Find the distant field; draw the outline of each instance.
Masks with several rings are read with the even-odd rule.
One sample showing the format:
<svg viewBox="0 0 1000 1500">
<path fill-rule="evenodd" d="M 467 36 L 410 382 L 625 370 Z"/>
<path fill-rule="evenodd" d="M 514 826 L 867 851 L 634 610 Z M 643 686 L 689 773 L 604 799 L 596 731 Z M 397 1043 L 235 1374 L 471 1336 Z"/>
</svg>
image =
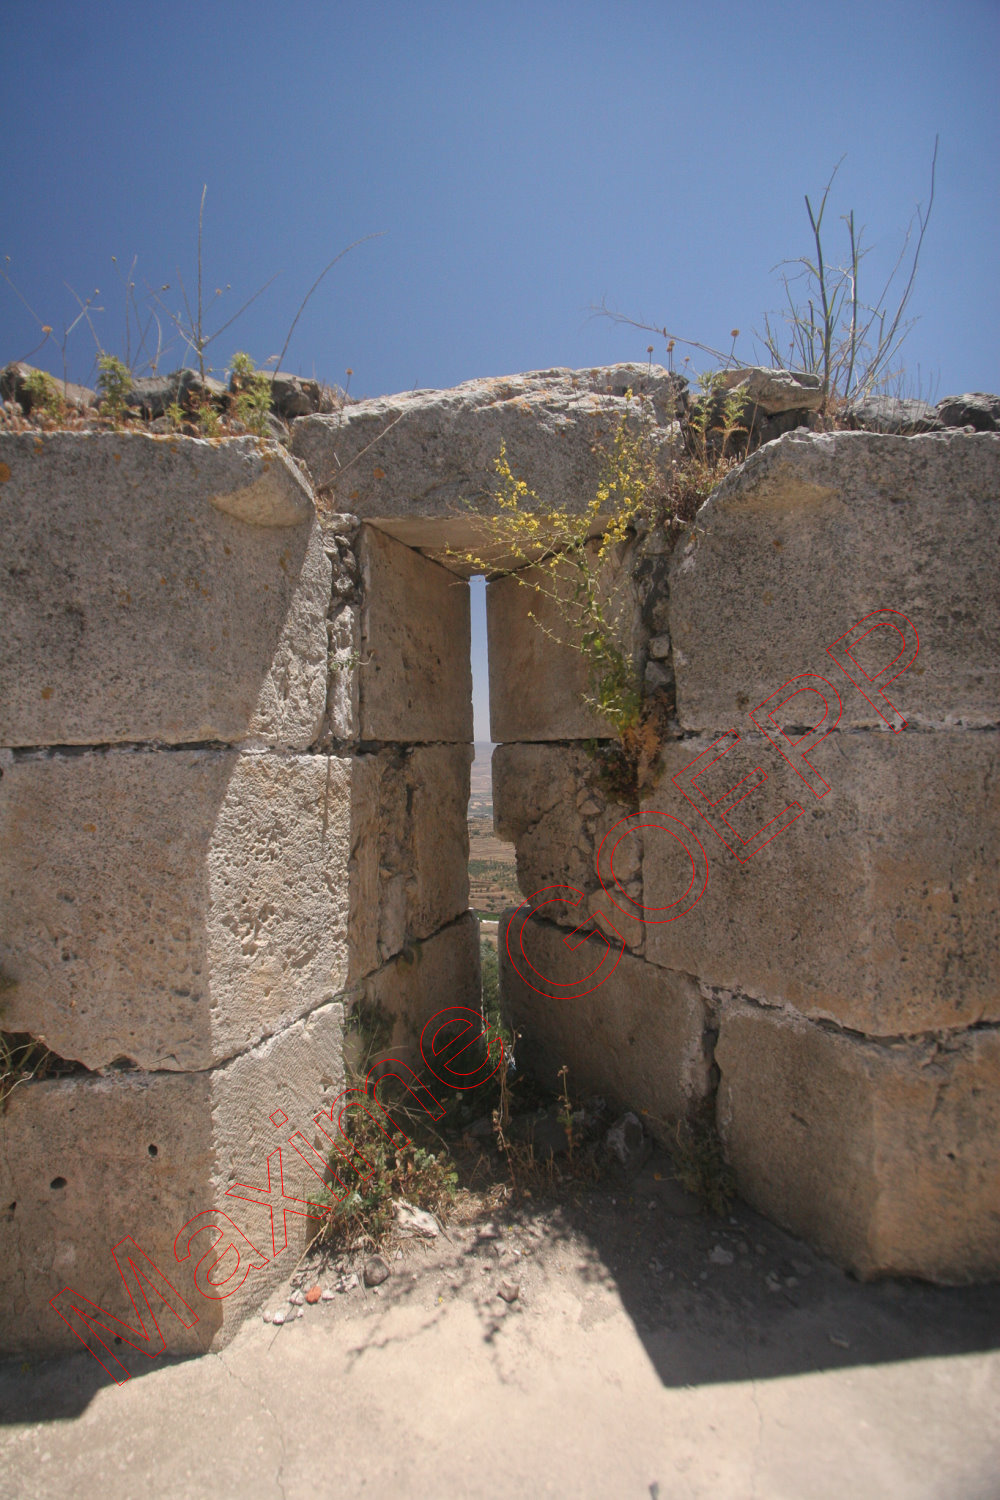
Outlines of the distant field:
<svg viewBox="0 0 1000 1500">
<path fill-rule="evenodd" d="M 520 901 L 513 845 L 497 838 L 493 825 L 491 763 L 492 745 L 477 742 L 471 776 L 471 791 L 468 815 L 470 847 L 469 871 L 470 889 L 470 906 L 482 917 L 499 917 L 503 909 Z"/>
</svg>

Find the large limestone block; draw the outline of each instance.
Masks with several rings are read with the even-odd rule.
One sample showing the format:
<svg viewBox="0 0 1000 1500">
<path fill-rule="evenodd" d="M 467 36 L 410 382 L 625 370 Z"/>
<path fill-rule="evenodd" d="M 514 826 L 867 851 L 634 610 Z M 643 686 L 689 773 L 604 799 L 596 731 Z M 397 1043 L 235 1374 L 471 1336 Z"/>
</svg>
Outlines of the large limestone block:
<svg viewBox="0 0 1000 1500">
<path fill-rule="evenodd" d="M 442 555 L 442 549 L 477 547 L 483 543 L 474 516 L 495 513 L 496 461 L 505 443 L 510 467 L 546 503 L 582 511 L 593 496 L 601 474 L 600 446 L 609 446 L 627 409 L 626 391 L 648 398 L 652 443 L 665 454 L 676 437 L 672 419 L 684 384 L 661 367 L 625 364 L 590 370 L 557 369 L 468 382 L 444 391 L 421 390 L 349 404 L 333 416 L 307 416 L 293 424 L 292 451 L 307 464 L 316 488 L 338 508 L 376 522 L 406 544 Z"/>
<path fill-rule="evenodd" d="M 539 741 L 608 736 L 608 724 L 582 701 L 590 690 L 586 660 L 577 649 L 548 635 L 543 627 L 559 631 L 561 624 L 555 602 L 540 595 L 511 575 L 487 584 L 487 620 L 491 738 L 496 742 Z"/>
<path fill-rule="evenodd" d="M 8 758 L 0 782 L 0 972 L 9 985 L 4 995 L 4 1029 L 42 1036 L 56 1054 L 100 1069 L 122 1056 L 147 1069 L 200 1069 L 217 1064 L 304 1013 L 346 982 L 350 815 L 348 762 L 318 755 L 301 757 L 227 751 L 109 751 Z"/>
<path fill-rule="evenodd" d="M 82 1075 L 23 1084 L 14 1090 L 0 1119 L 0 1215 L 4 1220 L 0 1272 L 0 1345 L 8 1352 L 50 1353 L 81 1348 L 73 1334 L 48 1301 L 67 1286 L 135 1327 L 135 1316 L 110 1251 L 121 1238 L 131 1235 L 199 1317 L 187 1331 L 152 1295 L 152 1306 L 171 1353 L 191 1352 L 226 1343 L 240 1323 L 289 1273 L 321 1221 L 288 1214 L 288 1250 L 280 1251 L 282 1215 L 278 1207 L 279 1254 L 275 1258 L 268 1207 L 224 1196 L 228 1187 L 240 1182 L 267 1189 L 269 1153 L 280 1147 L 286 1194 L 323 1201 L 323 1186 L 287 1141 L 297 1129 L 329 1158 L 331 1147 L 311 1121 L 343 1089 L 341 1003 L 330 1003 L 224 1067 L 193 1074 L 119 1073 L 106 1077 Z M 199 1234 L 186 1261 L 177 1261 L 173 1246 L 178 1231 L 196 1215 L 214 1207 L 228 1214 L 261 1253 L 260 1268 L 224 1300 L 209 1299 L 196 1288 L 192 1268 L 213 1242 L 211 1233 Z M 288 1118 L 278 1130 L 268 1117 L 278 1109 Z M 272 1186 L 278 1190 L 278 1160 L 272 1162 Z"/>
<path fill-rule="evenodd" d="M 362 739 L 396 742 L 471 741 L 473 736 L 469 586 L 443 568 L 372 527 L 363 528 L 360 549 L 364 589 L 360 683 L 360 718 Z"/>
<path fill-rule="evenodd" d="M 906 438 L 858 432 L 788 435 L 762 448 L 723 482 L 698 513 L 697 527 L 673 555 L 670 578 L 670 620 L 680 722 L 685 729 L 742 727 L 745 715 L 796 675 L 815 671 L 833 680 L 843 701 L 842 727 L 882 723 L 875 710 L 826 654 L 826 648 L 872 611 L 886 609 L 905 613 L 919 635 L 920 652 L 912 666 L 887 688 L 889 698 L 907 721 L 920 726 L 995 725 L 1000 721 L 1000 595 L 995 584 L 1000 535 L 1000 434 L 949 431 Z M 881 626 L 855 653 L 871 676 L 895 657 L 905 637 Z"/>
<path fill-rule="evenodd" d="M 413 941 L 427 937 L 468 910 L 468 803 L 472 747 L 467 745 L 429 745 L 360 755 L 351 760 L 351 835 L 350 976 L 351 982 L 374 970 Z"/>
<path fill-rule="evenodd" d="M 521 1034 L 517 1061 L 549 1086 L 559 1088 L 558 1069 L 567 1064 L 571 1094 L 599 1093 L 642 1112 L 651 1131 L 666 1141 L 675 1122 L 692 1114 L 710 1093 L 710 1059 L 704 1006 L 696 982 L 687 975 L 661 970 L 626 952 L 601 986 L 576 998 L 554 998 L 537 990 L 534 971 L 559 984 L 598 966 L 605 944 L 594 938 L 569 951 L 563 929 L 530 918 L 524 925 L 522 950 L 521 921 L 508 911 L 501 922 L 499 948 L 503 1009 L 511 1025 Z"/>
<path fill-rule="evenodd" d="M 493 753 L 492 772 L 495 826 L 500 837 L 515 843 L 518 884 L 525 897 L 537 896 L 546 903 L 546 919 L 576 928 L 589 914 L 600 909 L 616 918 L 601 886 L 597 865 L 598 851 L 611 828 L 629 815 L 625 807 L 611 802 L 595 782 L 595 762 L 581 747 L 540 743 L 498 745 Z M 630 838 L 615 867 L 630 893 L 639 898 L 641 844 Z M 642 924 L 630 922 L 617 925 L 631 948 L 643 942 Z M 566 900 L 547 894 L 553 887 L 566 886 L 582 894 L 583 900 L 566 893 Z"/>
<path fill-rule="evenodd" d="M 380 1057 L 392 1054 L 420 1073 L 422 1066 L 419 1048 L 421 1032 L 430 1018 L 452 1006 L 481 1012 L 480 925 L 474 913 L 469 912 L 423 941 L 413 942 L 365 980 L 361 988 L 360 1002 L 377 1021 L 385 1044 L 380 1050 Z M 376 1059 L 366 1058 L 366 1068 Z"/>
<path fill-rule="evenodd" d="M 326 699 L 328 614 L 332 569 L 323 551 L 308 484 L 281 449 L 266 450 L 253 438 L 218 442 L 123 433 L 0 435 L 0 614 L 5 622 L 0 658 L 0 746 L 129 742 L 258 741 L 304 749 L 318 733 Z"/>
<path fill-rule="evenodd" d="M 991 1027 L 923 1043 L 877 1044 L 776 1011 L 732 1003 L 724 1005 L 715 1057 L 722 1074 L 717 1105 L 719 1127 L 742 1194 L 756 1208 L 806 1238 L 863 1278 L 882 1274 L 911 1275 L 952 1283 L 1000 1276 L 1000 1032 Z"/>
<path fill-rule="evenodd" d="M 1000 1019 L 996 980 L 1000 950 L 996 894 L 1000 854 L 996 732 L 886 733 L 831 735 L 810 759 L 831 789 L 819 800 L 761 738 L 742 742 L 701 780 L 707 799 L 716 800 L 761 765 L 768 781 L 735 809 L 727 828 L 717 807 L 711 814 L 735 851 L 753 849 L 755 830 L 795 814 L 783 811 L 797 801 L 804 813 L 743 862 L 736 857 L 669 781 L 713 742 L 706 735 L 666 746 L 664 778 L 643 805 L 677 817 L 700 840 L 708 860 L 708 886 L 699 902 L 676 921 L 646 924 L 646 956 L 663 966 L 697 974 L 710 985 L 744 992 L 869 1034 L 897 1035 Z M 663 909 L 688 887 L 692 864 L 679 840 L 656 832 L 643 834 L 643 903 Z M 701 870 L 701 858 L 688 834 L 684 835 Z"/>
<path fill-rule="evenodd" d="M 552 569 L 541 564 L 487 584 L 487 617 L 491 735 L 494 742 L 545 741 L 610 737 L 614 733 L 610 721 L 583 702 L 595 692 L 588 659 L 577 646 L 585 625 L 568 602 L 582 575 L 569 568 Z M 615 622 L 627 653 L 634 656 L 638 645 L 638 603 L 620 554 L 599 570 L 594 545 L 589 546 L 594 573 L 603 573 L 601 596 L 608 622 Z"/>
</svg>

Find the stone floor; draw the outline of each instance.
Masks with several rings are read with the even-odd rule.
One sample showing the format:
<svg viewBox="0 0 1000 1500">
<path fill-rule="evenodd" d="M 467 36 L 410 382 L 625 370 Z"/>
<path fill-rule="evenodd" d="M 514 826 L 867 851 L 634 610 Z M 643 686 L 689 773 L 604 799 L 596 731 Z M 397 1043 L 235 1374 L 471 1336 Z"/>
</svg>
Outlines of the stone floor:
<svg viewBox="0 0 1000 1500">
<path fill-rule="evenodd" d="M 393 1275 L 376 1290 L 360 1284 L 315 1305 L 286 1305 L 287 1288 L 268 1302 L 268 1315 L 284 1305 L 289 1321 L 280 1326 L 255 1318 L 225 1350 L 196 1360 L 152 1363 L 125 1350 L 134 1378 L 117 1388 L 88 1354 L 0 1366 L 0 1489 L 14 1500 L 72 1495 L 106 1500 L 217 1497 L 446 1497 L 561 1496 L 650 1500 L 996 1500 L 1000 1493 L 1000 1286 L 943 1289 L 904 1281 L 860 1285 L 740 1204 L 724 1221 L 703 1216 L 655 1156 L 630 1186 L 582 1188 L 561 1205 L 529 1203 L 388 1254 Z M 336 1269 L 307 1266 L 302 1287 L 335 1285 Z"/>
</svg>

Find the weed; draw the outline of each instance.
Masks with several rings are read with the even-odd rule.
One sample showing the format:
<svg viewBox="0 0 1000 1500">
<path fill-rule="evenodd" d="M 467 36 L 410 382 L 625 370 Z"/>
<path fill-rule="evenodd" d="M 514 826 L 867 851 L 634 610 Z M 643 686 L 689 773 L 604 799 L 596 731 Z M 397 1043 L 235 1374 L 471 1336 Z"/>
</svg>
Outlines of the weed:
<svg viewBox="0 0 1000 1500">
<path fill-rule="evenodd" d="M 207 438 L 216 438 L 222 436 L 222 419 L 210 397 L 205 396 L 195 408 L 197 425 L 203 436 Z"/>
<path fill-rule="evenodd" d="M 352 1108 L 350 1115 L 350 1141 L 360 1154 L 357 1173 L 337 1152 L 330 1156 L 331 1171 L 341 1179 L 319 1202 L 333 1210 L 327 1214 L 313 1243 L 319 1248 L 380 1250 L 391 1241 L 394 1224 L 394 1199 L 401 1199 L 437 1215 L 445 1215 L 458 1187 L 458 1173 L 444 1146 L 429 1139 L 427 1119 L 399 1102 L 387 1102 L 386 1110 L 391 1119 L 380 1124 L 381 1113 L 375 1104 Z M 394 1137 L 387 1132 L 398 1121 L 402 1128 Z M 401 1140 L 403 1130 L 411 1140 Z"/>
<path fill-rule="evenodd" d="M 672 700 L 656 695 L 644 701 L 637 722 L 624 730 L 617 739 L 612 741 L 591 739 L 584 741 L 584 748 L 594 763 L 593 781 L 612 803 L 637 808 L 640 794 L 655 785 L 661 772 L 661 754 L 668 732 L 668 723 Z"/>
<path fill-rule="evenodd" d="M 561 1083 L 560 1098 L 559 1120 L 566 1135 L 568 1157 L 571 1165 L 573 1161 L 574 1150 L 577 1143 L 575 1131 L 573 1106 L 569 1096 L 568 1087 L 568 1065 L 564 1065 L 557 1071 Z"/>
<path fill-rule="evenodd" d="M 773 363 L 804 373 L 820 374 L 826 405 L 841 397 L 846 402 L 860 399 L 894 378 L 890 365 L 913 322 L 903 320 L 910 300 L 934 198 L 938 141 L 936 137 L 931 165 L 929 198 L 926 212 L 918 205 L 891 273 L 872 304 L 863 302 L 860 292 L 860 265 L 868 252 L 863 246 L 863 230 L 856 230 L 853 209 L 841 217 L 847 232 L 847 262 L 834 266 L 827 261 L 823 239 L 823 221 L 830 192 L 843 157 L 831 174 L 816 212 L 807 194 L 805 200 L 815 254 L 784 263 L 801 267 L 796 276 L 781 275 L 787 304 L 782 316 L 790 334 L 787 346 L 766 315 L 761 338 Z M 906 280 L 895 307 L 890 302 L 893 284 L 902 270 Z M 806 290 L 804 303 L 792 289 L 792 282 L 804 279 Z M 907 267 L 907 252 L 915 224 L 919 230 Z"/>
<path fill-rule="evenodd" d="M 238 352 L 233 357 L 231 370 L 233 391 L 230 408 L 231 414 L 250 431 L 260 436 L 268 436 L 270 432 L 269 420 L 272 398 L 272 381 L 265 372 L 257 370 L 253 360 L 246 353 Z"/>
<path fill-rule="evenodd" d="M 99 371 L 97 385 L 100 396 L 99 407 L 101 414 L 110 419 L 115 427 L 123 426 L 126 412 L 126 397 L 132 386 L 132 376 L 127 366 L 115 356 L 103 353 L 98 360 Z"/>
<path fill-rule="evenodd" d="M 648 439 L 648 417 L 628 392 L 629 405 L 616 430 L 610 449 L 604 453 L 600 478 L 590 502 L 579 513 L 545 502 L 512 472 L 504 444 L 495 463 L 498 481 L 494 494 L 497 514 L 481 523 L 486 539 L 485 553 L 451 552 L 474 570 L 497 576 L 508 576 L 554 604 L 561 628 L 555 630 L 531 611 L 529 616 L 556 642 L 581 652 L 588 666 L 589 691 L 584 701 L 606 720 L 619 736 L 638 723 L 642 706 L 642 682 L 630 646 L 630 602 L 619 564 L 637 516 L 654 514 L 658 491 L 656 468 Z M 502 569 L 491 563 L 489 553 L 512 559 Z"/>
<path fill-rule="evenodd" d="M 481 939 L 480 948 L 482 987 L 482 1011 L 486 1047 L 491 1046 L 494 1038 L 499 1038 L 502 1044 L 506 1061 L 505 1072 L 514 1061 L 515 1036 L 502 1015 L 500 997 L 498 952 L 496 946 Z"/>
<path fill-rule="evenodd" d="M 735 1195 L 736 1189 L 735 1175 L 725 1156 L 723 1146 L 712 1117 L 704 1114 L 692 1121 L 678 1121 L 669 1148 L 677 1180 L 685 1190 L 701 1198 L 711 1212 L 720 1216 L 726 1213 Z"/>
<path fill-rule="evenodd" d="M 56 421 L 65 414 L 65 402 L 54 379 L 47 373 L 41 370 L 33 370 L 24 380 L 24 389 L 30 401 L 31 411 L 40 410 Z"/>
<path fill-rule="evenodd" d="M 786 305 L 779 317 L 786 326 L 785 334 L 765 314 L 762 331 L 755 334 L 773 368 L 820 376 L 824 414 L 834 413 L 841 404 L 855 401 L 899 379 L 891 365 L 914 321 L 906 319 L 934 200 L 938 143 L 936 136 L 931 161 L 929 193 L 926 210 L 918 203 L 889 276 L 870 302 L 861 298 L 861 266 L 869 251 L 863 244 L 863 229 L 856 229 L 853 209 L 840 217 L 846 229 L 846 254 L 842 263 L 830 262 L 824 240 L 824 218 L 831 189 L 841 162 L 832 171 L 816 211 L 808 195 L 804 196 L 814 252 L 779 264 L 800 268 L 792 275 L 781 272 Z M 721 367 L 740 367 L 734 351 L 738 330 L 734 330 L 732 347 L 726 352 L 617 312 L 603 304 L 594 311 L 618 322 L 664 338 L 672 370 L 674 347 L 679 343 L 708 355 Z M 902 276 L 902 291 L 894 291 Z M 801 292 L 794 284 L 804 282 Z"/>
</svg>

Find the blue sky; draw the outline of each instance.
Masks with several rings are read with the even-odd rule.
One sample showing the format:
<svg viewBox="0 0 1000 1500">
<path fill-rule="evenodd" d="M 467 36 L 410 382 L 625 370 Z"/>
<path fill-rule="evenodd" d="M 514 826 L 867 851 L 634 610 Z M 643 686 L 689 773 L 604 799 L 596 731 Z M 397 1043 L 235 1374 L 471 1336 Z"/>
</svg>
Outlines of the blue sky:
<svg viewBox="0 0 1000 1500">
<path fill-rule="evenodd" d="M 92 315 L 103 348 L 124 352 L 123 274 L 135 255 L 138 290 L 170 284 L 165 303 L 177 310 L 177 270 L 193 290 L 198 199 L 207 183 L 203 258 L 211 328 L 276 271 L 279 278 L 208 352 L 221 368 L 239 348 L 262 362 L 281 349 L 299 301 L 326 262 L 353 239 L 380 231 L 332 270 L 297 327 L 285 365 L 342 384 L 350 366 L 352 394 L 372 394 L 555 365 L 582 366 L 644 357 L 649 336 L 591 315 L 600 301 L 709 345 L 728 345 L 731 327 L 743 330 L 737 353 L 750 357 L 749 333 L 782 299 L 771 268 L 809 248 L 803 194 L 819 195 L 835 163 L 844 156 L 829 207 L 834 251 L 838 215 L 852 207 L 874 249 L 866 266 L 873 286 L 886 272 L 917 201 L 926 201 L 934 135 L 940 135 L 937 197 L 911 308 L 921 318 L 905 344 L 906 390 L 937 398 L 956 390 L 999 389 L 997 245 L 1000 241 L 997 60 L 1000 55 L 998 0 L 810 3 L 760 0 L 753 7 L 650 0 L 397 1 L 279 6 L 247 0 L 140 6 L 115 0 L 18 6 L 6 0 L 0 75 L 4 152 L 0 255 L 25 301 L 56 333 L 36 361 L 61 374 L 60 335 L 79 310 L 65 282 L 105 311 Z M 0 282 L 0 360 L 27 357 L 42 335 L 9 286 Z M 69 378 L 92 378 L 95 341 L 82 323 L 66 341 Z M 177 344 L 162 365 L 182 362 Z"/>
</svg>

